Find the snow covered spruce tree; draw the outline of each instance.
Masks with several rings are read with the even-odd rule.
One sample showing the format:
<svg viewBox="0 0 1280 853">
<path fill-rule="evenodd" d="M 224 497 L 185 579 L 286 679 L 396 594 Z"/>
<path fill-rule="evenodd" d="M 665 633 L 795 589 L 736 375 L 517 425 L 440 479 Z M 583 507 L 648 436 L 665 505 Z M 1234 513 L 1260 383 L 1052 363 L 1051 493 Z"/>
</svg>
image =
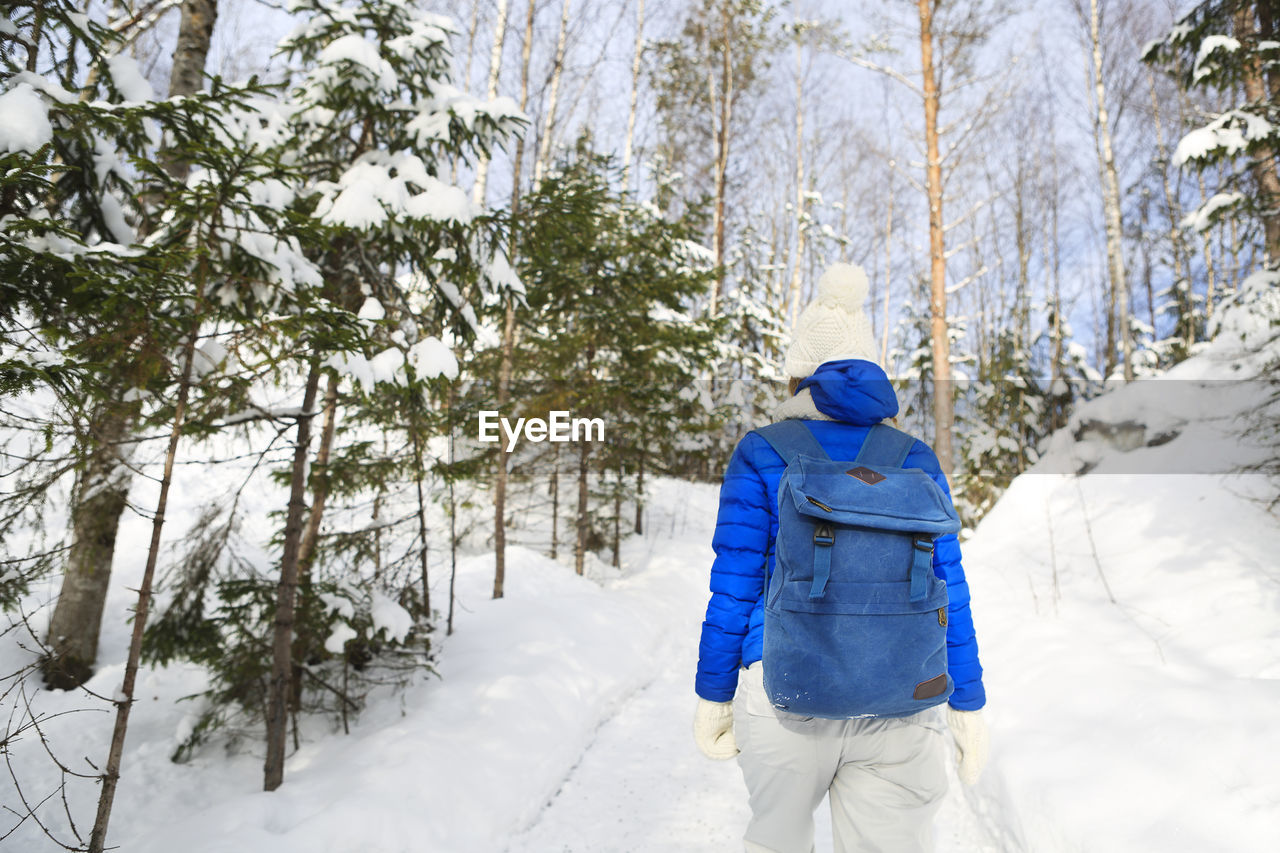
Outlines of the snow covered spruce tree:
<svg viewBox="0 0 1280 853">
<path fill-rule="evenodd" d="M 6 335 L 18 351 L 6 354 L 4 369 L 10 389 L 39 387 L 54 395 L 41 441 L 67 451 L 59 460 L 76 473 L 62 589 L 51 623 L 45 673 L 52 686 L 75 687 L 91 675 L 119 520 L 125 506 L 138 431 L 175 422 L 175 409 L 192 409 L 195 400 L 180 404 L 184 360 L 201 352 L 201 325 L 217 311 L 204 287 L 225 280 L 262 277 L 262 264 L 231 243 L 225 223 L 230 200 L 242 196 L 254 173 L 279 169 L 270 151 L 251 150 L 216 130 L 262 90 L 252 86 L 233 89 L 217 84 L 210 94 L 171 102 L 157 101 L 132 60 L 120 54 L 115 31 L 65 4 L 12 5 L 12 43 L 27 50 L 5 50 L 5 106 L 11 130 L 27 137 L 7 145 L 3 248 Z M 175 156 L 216 171 L 221 182 L 187 186 L 154 166 L 161 136 Z M 18 497 L 31 503 L 40 495 L 28 487 Z M 49 486 L 53 479 L 36 476 L 32 482 Z M 262 230 L 276 228 L 268 213 Z"/>
<path fill-rule="evenodd" d="M 584 137 L 570 156 L 555 166 L 523 204 L 518 230 L 520 274 L 528 289 L 526 308 L 516 313 L 522 330 L 516 363 L 525 366 L 512 382 L 532 404 L 528 416 L 546 417 L 545 403 L 574 412 L 575 417 L 604 419 L 606 442 L 580 441 L 570 446 L 575 459 L 566 466 L 577 475 L 574 568 L 582 575 L 587 553 L 608 542 L 603 527 L 612 527 L 614 544 L 620 536 L 622 499 L 642 501 L 644 472 L 665 472 L 673 450 L 686 450 L 680 441 L 698 429 L 687 397 L 704 376 L 712 356 L 716 323 L 688 316 L 689 305 L 714 282 L 714 267 L 699 261 L 691 241 L 695 232 L 689 215 L 669 222 L 629 198 L 618 187 L 618 172 L 607 159 L 593 152 Z M 592 482 L 606 483 L 605 471 L 613 482 L 593 499 Z"/>
<path fill-rule="evenodd" d="M 23 335 L 5 332 L 30 354 L 42 347 L 61 351 L 40 370 L 13 371 L 18 386 L 42 384 L 56 392 L 51 420 L 72 423 L 68 458 L 76 470 L 69 558 L 44 660 L 46 678 L 56 686 L 75 687 L 91 675 L 117 529 L 134 466 L 159 464 L 158 489 L 122 684 L 115 692 L 115 721 L 89 850 L 103 850 L 118 779 L 177 450 L 185 434 L 207 432 L 220 411 L 244 396 L 250 378 L 220 372 L 227 341 L 261 329 L 263 312 L 284 312 L 278 327 L 343 325 L 341 316 L 304 296 L 322 280 L 299 246 L 316 232 L 280 203 L 298 177 L 282 159 L 284 134 L 259 86 L 228 87 L 214 79 L 207 93 L 157 101 L 131 60 L 112 52 L 119 46 L 111 29 L 66 6 L 41 4 L 7 20 L 16 44 L 29 46 L 24 67 L 15 72 L 12 52 L 7 52 L 6 115 L 20 115 L 29 138 L 8 146 L 9 162 L 3 251 L 6 320 Z M 154 429 L 164 441 L 161 458 L 139 448 Z M 6 368 L 17 360 L 6 352 Z"/>
<path fill-rule="evenodd" d="M 1218 192 L 1185 221 L 1202 230 L 1229 216 L 1249 225 L 1255 240 L 1260 236 L 1269 269 L 1280 267 L 1280 174 L 1277 158 L 1280 153 L 1280 28 L 1280 6 L 1271 0 L 1210 0 L 1194 7 L 1165 37 L 1146 46 L 1143 61 L 1168 68 L 1183 89 L 1211 89 L 1235 97 L 1237 102 L 1181 138 L 1173 154 L 1175 163 L 1199 170 L 1223 166 L 1230 176 Z"/>
<path fill-rule="evenodd" d="M 352 660 L 361 667 L 379 646 L 405 644 L 416 624 L 420 641 L 427 625 L 422 476 L 426 440 L 441 424 L 427 410 L 427 384 L 458 371 L 449 347 L 473 336 L 476 315 L 460 294 L 482 297 L 494 280 L 508 284 L 505 264 L 489 260 L 500 235 L 492 218 L 482 216 L 463 191 L 442 179 L 452 159 L 485 155 L 523 123 L 508 99 L 484 103 L 461 93 L 450 81 L 449 21 L 406 4 L 374 1 L 353 3 L 299 2 L 292 9 L 303 21 L 282 46 L 294 69 L 293 82 L 275 112 L 289 139 L 282 154 L 298 179 L 278 200 L 317 231 L 304 250 L 319 275 L 297 324 L 282 324 L 258 342 L 278 381 L 301 392 L 292 466 L 280 476 L 288 488 L 279 571 L 274 580 L 255 574 L 211 574 L 183 579 L 173 608 L 151 636 L 156 660 L 182 654 L 203 661 L 214 670 L 214 684 L 197 737 L 235 713 L 244 721 L 265 719 L 268 737 L 263 786 L 272 790 L 282 782 L 288 717 L 299 710 L 306 692 L 331 696 L 328 706 L 342 714 L 359 707 L 348 690 L 334 690 L 332 676 L 344 679 Z M 406 481 L 411 486 L 414 571 L 412 596 L 403 572 L 377 571 L 378 561 L 360 561 L 359 534 L 327 537 L 342 546 L 327 549 L 320 534 L 327 506 L 372 491 L 404 505 Z M 307 323 L 307 318 L 336 311 L 347 319 L 332 323 Z M 372 460 L 377 432 L 395 452 Z M 369 521 L 349 511 L 344 518 L 367 530 Z M 345 414 L 351 430 L 338 428 Z"/>
<path fill-rule="evenodd" d="M 976 522 L 990 509 L 1016 476 L 1037 460 L 1036 447 L 1044 432 L 1047 388 L 1041 388 L 1028 350 L 1022 347 L 1017 333 L 1010 328 L 998 332 L 991 348 L 978 366 L 975 382 L 963 383 L 958 406 L 959 418 L 964 426 L 960 449 L 961 464 L 957 469 L 953 488 L 963 517 L 967 523 Z"/>
<path fill-rule="evenodd" d="M 107 472 L 87 469 L 84 389 L 93 387 L 113 343 L 110 336 L 95 334 L 104 326 L 94 314 L 108 299 L 146 299 L 130 285 L 136 252 L 126 249 L 132 230 L 123 226 L 117 236 L 106 224 L 120 225 L 122 170 L 112 168 L 111 148 L 124 153 L 145 146 L 149 133 L 140 110 L 123 108 L 110 68 L 129 71 L 129 61 L 109 57 L 109 32 L 100 23 L 85 19 L 71 3 L 9 3 L 0 19 L 0 315 L 0 395 L 52 394 L 70 414 L 36 423 L 6 422 L 10 436 L 5 448 L 4 469 L 9 485 L 0 501 L 0 538 L 14 543 L 16 528 L 35 526 L 49 491 L 70 470 L 79 470 L 82 482 L 99 482 Z M 26 554 L 8 553 L 0 579 L 0 605 L 13 604 L 31 577 L 51 571 L 62 561 L 60 541 Z M 99 79 L 100 102 L 76 97 L 87 70 Z M 65 425 L 81 426 L 79 442 L 65 441 Z M 138 359 L 134 369 L 145 370 L 144 359 Z"/>
<path fill-rule="evenodd" d="M 1247 242 L 1261 243 L 1263 263 L 1242 281 L 1237 293 L 1229 294 L 1207 329 L 1210 336 L 1230 336 L 1232 344 L 1248 351 L 1267 350 L 1273 353 L 1262 369 L 1266 403 L 1254 411 L 1249 428 L 1255 440 L 1280 450 L 1280 360 L 1273 352 L 1280 335 L 1280 4 L 1270 0 L 1209 0 L 1196 5 L 1164 38 L 1149 44 L 1142 59 L 1168 69 L 1184 89 L 1212 89 L 1235 103 L 1181 138 L 1172 157 L 1176 163 L 1202 172 L 1212 168 L 1227 175 L 1218 192 L 1187 217 L 1183 224 L 1202 231 L 1227 220 L 1241 229 Z M 1280 481 L 1279 451 L 1257 467 Z"/>
</svg>

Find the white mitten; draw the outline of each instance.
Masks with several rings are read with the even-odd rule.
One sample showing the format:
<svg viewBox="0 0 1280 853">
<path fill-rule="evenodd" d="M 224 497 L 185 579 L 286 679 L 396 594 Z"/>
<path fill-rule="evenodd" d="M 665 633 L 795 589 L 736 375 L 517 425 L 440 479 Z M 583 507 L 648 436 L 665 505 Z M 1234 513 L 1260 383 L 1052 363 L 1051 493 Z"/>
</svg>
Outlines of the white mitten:
<svg viewBox="0 0 1280 853">
<path fill-rule="evenodd" d="M 957 749 L 958 776 L 965 785 L 975 785 L 983 770 L 989 756 L 989 740 L 987 728 L 980 711 L 963 711 L 948 706 L 948 721 Z"/>
<path fill-rule="evenodd" d="M 731 702 L 713 702 L 699 697 L 694 720 L 694 737 L 700 751 L 709 758 L 719 760 L 731 759 L 739 753 L 733 731 L 733 707 Z"/>
</svg>

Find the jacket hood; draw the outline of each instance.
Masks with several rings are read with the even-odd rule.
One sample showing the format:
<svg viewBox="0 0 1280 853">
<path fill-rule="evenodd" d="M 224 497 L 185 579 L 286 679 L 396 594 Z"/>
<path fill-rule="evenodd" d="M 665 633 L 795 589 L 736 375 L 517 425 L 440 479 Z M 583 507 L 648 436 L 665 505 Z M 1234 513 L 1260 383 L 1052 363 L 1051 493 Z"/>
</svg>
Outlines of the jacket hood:
<svg viewBox="0 0 1280 853">
<path fill-rule="evenodd" d="M 860 359 L 843 359 L 822 363 L 814 373 L 800 382 L 796 394 L 808 389 L 817 410 L 832 419 L 860 426 L 869 426 L 898 414 L 899 406 L 894 389 L 883 369 L 873 362 Z"/>
</svg>

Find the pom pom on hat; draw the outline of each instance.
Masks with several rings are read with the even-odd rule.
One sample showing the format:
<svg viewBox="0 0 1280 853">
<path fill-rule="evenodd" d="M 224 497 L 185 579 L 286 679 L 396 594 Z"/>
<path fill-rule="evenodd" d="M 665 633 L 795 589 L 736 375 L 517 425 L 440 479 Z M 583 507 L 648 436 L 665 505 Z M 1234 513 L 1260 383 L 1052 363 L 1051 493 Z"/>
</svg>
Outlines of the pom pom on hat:
<svg viewBox="0 0 1280 853">
<path fill-rule="evenodd" d="M 862 268 L 848 263 L 837 263 L 827 269 L 819 279 L 816 302 L 831 308 L 842 308 L 851 313 L 860 312 L 869 291 L 869 283 L 866 274 Z"/>
<path fill-rule="evenodd" d="M 868 278 L 862 268 L 852 264 L 838 263 L 827 269 L 819 280 L 817 297 L 806 307 L 797 320 L 792 337 L 793 341 L 786 354 L 785 371 L 791 377 L 803 378 L 812 374 L 822 362 L 842 359 L 855 358 L 876 362 L 876 349 L 869 320 L 862 307 L 869 290 Z"/>
</svg>

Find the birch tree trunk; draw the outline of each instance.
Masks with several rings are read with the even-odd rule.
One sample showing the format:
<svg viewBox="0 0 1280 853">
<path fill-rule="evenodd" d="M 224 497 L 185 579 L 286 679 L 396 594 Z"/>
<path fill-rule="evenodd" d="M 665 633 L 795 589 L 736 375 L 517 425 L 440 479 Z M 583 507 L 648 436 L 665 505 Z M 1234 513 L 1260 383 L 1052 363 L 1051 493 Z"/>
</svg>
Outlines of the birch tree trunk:
<svg viewBox="0 0 1280 853">
<path fill-rule="evenodd" d="M 217 15 L 217 0 L 183 0 L 177 44 L 174 52 L 169 89 L 169 98 L 194 94 L 202 90 L 204 73 Z M 189 164 L 184 161 L 162 155 L 165 169 L 176 179 L 184 180 L 189 172 Z"/>
<path fill-rule="evenodd" d="M 950 351 L 946 307 L 946 276 L 944 234 L 942 174 L 938 135 L 938 117 L 940 96 L 933 55 L 933 24 L 934 0 L 918 0 L 920 22 L 926 147 L 926 183 L 929 206 L 931 296 L 931 329 L 934 383 L 935 451 L 943 474 L 950 482 L 953 468 L 953 444 L 952 439 L 954 407 L 951 385 Z"/>
<path fill-rule="evenodd" d="M 506 442 L 501 442 L 497 450 L 497 464 L 494 501 L 495 521 L 494 541 L 495 545 L 495 573 L 492 597 L 497 600 L 504 596 L 505 574 L 505 534 L 506 522 L 505 511 L 508 480 L 509 457 Z M 505 412 L 510 396 L 509 392 L 513 363 L 515 335 L 514 298 L 509 292 L 505 297 L 504 317 L 497 394 L 498 412 Z"/>
<path fill-rule="evenodd" d="M 1129 298 L 1123 252 L 1123 235 L 1120 194 L 1107 104 L 1101 41 L 1099 0 L 1090 0 L 1088 22 L 1093 74 L 1093 90 L 1096 112 L 1096 125 L 1102 182 L 1110 292 L 1111 313 L 1109 319 L 1114 318 L 1115 331 L 1109 335 L 1106 363 L 1108 374 L 1114 363 L 1115 334 L 1119 336 L 1122 352 L 1124 379 L 1129 382 L 1133 379 L 1132 356 L 1132 331 L 1129 319 Z"/>
<path fill-rule="evenodd" d="M 796 250 L 789 293 L 788 324 L 794 325 L 799 308 L 802 284 L 802 265 L 806 249 L 806 229 L 804 220 L 805 200 L 804 190 L 805 184 L 803 78 L 802 48 L 799 33 L 797 33 L 796 43 L 795 92 L 795 140 L 796 152 L 795 179 L 796 185 L 794 202 L 795 208 Z"/>
<path fill-rule="evenodd" d="M 488 78 L 486 90 L 487 97 L 490 101 L 496 97 L 500 73 L 508 14 L 508 0 L 498 0 L 494 39 L 491 51 Z M 476 180 L 473 190 L 473 201 L 477 206 L 484 207 L 487 188 L 487 179 L 490 162 L 488 157 L 481 157 L 478 162 Z"/>
<path fill-rule="evenodd" d="M 288 721 L 288 705 L 289 685 L 292 668 L 292 648 L 298 580 L 298 562 L 306 502 L 305 498 L 306 476 L 312 421 L 321 371 L 317 359 L 313 359 L 309 369 L 301 413 L 298 418 L 297 439 L 293 462 L 290 496 L 284 533 L 284 545 L 277 596 L 273 644 L 273 665 L 267 703 L 267 748 L 264 763 L 264 791 L 274 791 L 282 784 Z"/>
<path fill-rule="evenodd" d="M 1053 168 L 1053 196 L 1049 213 L 1044 223 L 1042 252 L 1046 262 L 1048 280 L 1046 286 L 1052 319 L 1050 328 L 1051 390 L 1050 398 L 1049 431 L 1054 431 L 1064 424 L 1063 412 L 1059 400 L 1063 393 L 1061 386 L 1065 379 L 1063 372 L 1064 349 L 1059 267 L 1059 190 L 1056 157 Z"/>
<path fill-rule="evenodd" d="M 714 186 L 715 201 L 714 214 L 714 246 L 715 264 L 720 270 L 713 285 L 709 314 L 714 317 L 717 313 L 719 301 L 724 294 L 725 274 L 723 267 L 725 256 L 725 227 L 727 184 L 727 169 L 730 147 L 730 127 L 732 115 L 735 82 L 732 59 L 731 28 L 732 18 L 727 2 L 721 8 L 723 34 L 721 48 L 720 86 Z M 712 104 L 716 103 L 713 84 Z"/>
<path fill-rule="evenodd" d="M 1201 231 L 1202 249 L 1205 265 L 1206 279 L 1205 314 L 1207 320 L 1212 319 L 1215 301 L 1216 283 L 1218 272 L 1213 250 L 1210 233 L 1208 229 Z M 1199 173 L 1197 177 L 1201 205 L 1208 201 L 1209 195 L 1203 173 Z"/>
<path fill-rule="evenodd" d="M 551 78 L 546 115 L 535 162 L 534 175 L 535 186 L 540 183 L 550 157 L 551 139 L 555 125 L 561 79 L 564 65 L 571 0 L 563 0 L 560 26 Z"/>
<path fill-rule="evenodd" d="M 508 480 L 506 443 L 501 443 L 497 451 L 497 468 L 495 482 L 495 528 L 494 532 L 495 554 L 495 570 L 493 598 L 502 598 L 504 594 L 505 576 L 505 509 Z M 498 411 L 503 412 L 508 401 L 516 337 L 513 297 L 508 292 L 505 306 L 497 394 Z M 524 134 L 518 136 L 513 167 L 512 196 L 512 231 L 510 245 L 510 261 L 514 264 L 516 257 L 518 214 L 520 209 L 521 177 L 524 155 Z M 529 70 L 535 13 L 535 0 L 528 1 L 521 60 L 520 109 L 523 113 L 528 101 Z M 452 591 L 451 593 L 450 630 L 452 626 Z"/>
<path fill-rule="evenodd" d="M 479 20 L 479 5 L 482 0 L 472 0 L 471 7 L 471 13 L 468 28 L 466 58 L 462 78 L 467 88 L 470 86 L 475 44 Z M 459 157 L 450 155 L 450 183 L 456 185 L 458 180 Z"/>
<path fill-rule="evenodd" d="M 887 366 L 888 362 L 887 356 L 888 352 L 890 329 L 890 323 L 892 252 L 894 192 L 892 174 L 890 170 L 885 231 L 885 290 L 883 298 L 883 325 L 880 357 L 882 365 Z"/>
<path fill-rule="evenodd" d="M 624 192 L 630 189 L 630 175 L 634 153 L 634 135 L 637 115 L 638 89 L 642 66 L 643 48 L 644 44 L 645 0 L 638 0 L 636 20 L 636 29 L 632 68 L 632 80 L 629 101 L 629 109 L 623 159 L 622 185 Z"/>
</svg>

